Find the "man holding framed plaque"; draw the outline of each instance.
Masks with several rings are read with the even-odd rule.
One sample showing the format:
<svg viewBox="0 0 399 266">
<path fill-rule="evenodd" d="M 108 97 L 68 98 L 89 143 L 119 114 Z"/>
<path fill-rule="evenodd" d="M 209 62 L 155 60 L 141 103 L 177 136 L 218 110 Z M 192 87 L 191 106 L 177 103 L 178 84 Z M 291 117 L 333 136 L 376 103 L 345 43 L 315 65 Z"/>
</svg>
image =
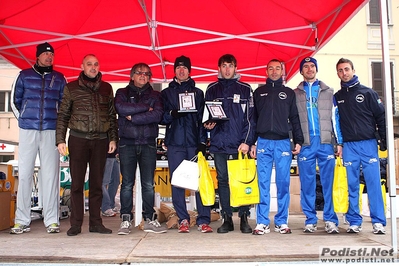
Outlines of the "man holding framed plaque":
<svg viewBox="0 0 399 266">
<path fill-rule="evenodd" d="M 207 135 L 206 130 L 202 125 L 202 121 L 204 106 L 204 95 L 203 91 L 195 86 L 195 81 L 190 77 L 191 67 L 191 62 L 189 58 L 183 55 L 175 59 L 174 65 L 175 77 L 166 89 L 162 90 L 161 94 L 164 105 L 164 114 L 161 123 L 166 125 L 166 130 L 164 143 L 167 148 L 169 172 L 172 180 L 175 169 L 181 164 L 183 160 L 191 160 L 198 152 L 202 152 L 205 156 Z M 190 226 L 190 217 L 186 207 L 185 194 L 185 189 L 172 185 L 172 199 L 173 205 L 179 218 L 178 233 L 188 233 Z M 198 230 L 204 233 L 209 233 L 213 231 L 209 225 L 210 221 L 210 206 L 203 206 L 199 192 L 196 192 L 196 205 L 198 212 L 198 216 L 196 222 L 198 226 Z"/>
<path fill-rule="evenodd" d="M 210 137 L 211 141 L 210 152 L 214 154 L 214 160 L 217 173 L 218 185 L 218 190 L 223 220 L 222 226 L 217 229 L 217 233 L 227 233 L 234 230 L 232 218 L 232 209 L 230 205 L 230 195 L 229 180 L 227 166 L 227 159 L 238 159 L 238 150 L 247 155 L 250 146 L 254 143 L 254 119 L 253 114 L 254 110 L 252 90 L 250 85 L 239 81 L 239 76 L 236 72 L 237 68 L 237 60 L 233 55 L 229 54 L 222 55 L 218 62 L 218 71 L 219 69 L 218 81 L 210 84 L 207 89 L 205 96 L 206 103 L 210 114 L 210 120 L 205 114 L 203 120 L 205 128 L 210 129 Z M 248 223 L 247 217 L 249 214 L 249 206 L 240 206 L 238 214 L 240 218 L 240 229 L 242 233 L 252 233 L 252 230 Z"/>
</svg>

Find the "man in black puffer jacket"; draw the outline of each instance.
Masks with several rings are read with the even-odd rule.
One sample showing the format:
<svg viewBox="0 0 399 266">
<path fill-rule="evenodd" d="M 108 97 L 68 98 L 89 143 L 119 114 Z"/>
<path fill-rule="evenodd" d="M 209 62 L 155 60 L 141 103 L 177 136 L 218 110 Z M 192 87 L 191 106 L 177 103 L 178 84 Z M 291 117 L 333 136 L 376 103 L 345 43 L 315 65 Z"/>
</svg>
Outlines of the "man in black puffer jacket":
<svg viewBox="0 0 399 266">
<path fill-rule="evenodd" d="M 133 216 L 133 188 L 135 183 L 137 164 L 139 164 L 142 193 L 144 225 L 144 231 L 148 232 L 161 233 L 166 232 L 166 228 L 162 227 L 157 220 L 154 208 L 154 174 L 156 166 L 156 139 L 158 136 L 159 128 L 158 124 L 161 120 L 163 113 L 163 105 L 161 99 L 160 92 L 154 90 L 150 84 L 151 72 L 150 67 L 144 63 L 138 63 L 132 67 L 130 75 L 131 79 L 128 86 L 117 90 L 115 98 L 115 107 L 118 114 L 119 134 L 120 139 L 119 144 L 120 165 L 122 178 L 120 197 L 121 203 L 121 214 L 122 222 L 117 234 L 126 235 L 130 233 L 131 223 Z"/>
</svg>

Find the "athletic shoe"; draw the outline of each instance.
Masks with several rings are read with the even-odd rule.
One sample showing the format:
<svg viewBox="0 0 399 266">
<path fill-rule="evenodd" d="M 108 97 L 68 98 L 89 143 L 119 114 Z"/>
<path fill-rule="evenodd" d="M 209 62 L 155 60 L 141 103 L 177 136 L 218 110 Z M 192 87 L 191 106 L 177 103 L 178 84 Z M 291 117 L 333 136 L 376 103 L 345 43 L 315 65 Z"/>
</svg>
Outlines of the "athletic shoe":
<svg viewBox="0 0 399 266">
<path fill-rule="evenodd" d="M 163 226 L 159 223 L 157 219 L 151 220 L 148 218 L 147 218 L 145 223 L 144 224 L 144 230 L 145 232 L 160 233 L 165 233 L 167 230 L 167 228 Z"/>
<path fill-rule="evenodd" d="M 306 224 L 304 229 L 303 232 L 308 233 L 312 233 L 316 231 L 317 229 L 317 224 Z"/>
<path fill-rule="evenodd" d="M 50 224 L 47 228 L 47 233 L 59 233 L 60 231 L 59 225 L 57 223 L 54 223 Z"/>
<path fill-rule="evenodd" d="M 279 225 L 275 225 L 275 229 L 274 230 L 275 232 L 279 232 L 281 234 L 289 234 L 291 233 L 291 229 L 289 228 L 287 224 L 280 224 L 282 225 L 277 226 Z"/>
<path fill-rule="evenodd" d="M 112 211 L 116 213 L 116 214 L 120 213 L 120 208 L 119 208 L 115 206 L 116 207 L 112 208 Z"/>
<path fill-rule="evenodd" d="M 198 226 L 198 231 L 202 232 L 203 233 L 209 233 L 213 232 L 213 229 L 207 224 L 202 224 Z"/>
<path fill-rule="evenodd" d="M 30 232 L 30 227 L 26 225 L 21 225 L 23 224 L 16 223 L 12 229 L 11 227 L 10 234 L 21 234 L 25 232 Z"/>
<path fill-rule="evenodd" d="M 188 219 L 185 219 L 181 221 L 178 227 L 178 232 L 181 233 L 189 233 L 189 224 L 187 220 Z"/>
<path fill-rule="evenodd" d="M 266 233 L 270 233 L 270 227 L 269 225 L 261 224 L 257 224 L 255 228 L 252 233 L 254 235 L 264 235 Z"/>
<path fill-rule="evenodd" d="M 385 228 L 384 227 L 381 223 L 374 223 L 373 226 L 373 233 L 376 234 L 385 234 L 386 232 Z"/>
<path fill-rule="evenodd" d="M 122 221 L 120 227 L 118 231 L 118 235 L 128 235 L 131 231 L 131 224 L 132 226 L 130 219 L 130 215 L 128 214 L 123 214 L 122 217 Z"/>
<path fill-rule="evenodd" d="M 112 217 L 116 216 L 116 214 L 112 209 L 108 209 L 104 212 L 102 212 L 102 216 L 108 217 Z"/>
<path fill-rule="evenodd" d="M 347 232 L 348 233 L 358 233 L 362 230 L 361 226 L 356 225 L 352 225 L 348 227 Z"/>
<path fill-rule="evenodd" d="M 325 224 L 325 231 L 329 234 L 338 234 L 339 232 L 339 230 L 335 223 L 330 221 L 327 221 Z"/>
</svg>

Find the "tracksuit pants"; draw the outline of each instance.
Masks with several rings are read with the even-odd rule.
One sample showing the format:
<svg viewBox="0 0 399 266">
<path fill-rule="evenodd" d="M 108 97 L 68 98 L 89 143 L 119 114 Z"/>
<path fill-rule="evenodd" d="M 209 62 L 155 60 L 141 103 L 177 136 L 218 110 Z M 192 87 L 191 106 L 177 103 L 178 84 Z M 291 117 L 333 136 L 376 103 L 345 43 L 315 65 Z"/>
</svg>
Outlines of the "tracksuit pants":
<svg viewBox="0 0 399 266">
<path fill-rule="evenodd" d="M 320 178 L 323 193 L 324 201 L 323 217 L 324 221 L 334 222 L 338 226 L 338 218 L 334 210 L 332 193 L 334 177 L 335 159 L 333 145 L 329 144 L 321 144 L 320 140 L 320 136 L 311 136 L 309 146 L 302 146 L 300 153 L 299 153 L 297 161 L 299 169 L 299 174 L 301 186 L 301 191 L 300 195 L 301 201 L 301 205 L 303 212 L 306 216 L 305 225 L 310 224 L 317 224 L 318 219 L 316 209 L 315 211 L 316 189 L 316 161 L 319 168 Z"/>
<path fill-rule="evenodd" d="M 278 209 L 273 221 L 277 227 L 283 224 L 288 224 L 288 213 L 290 198 L 290 194 L 289 190 L 290 184 L 290 169 L 292 161 L 292 154 L 289 139 L 275 140 L 264 139 L 259 137 L 257 141 L 257 168 L 260 196 L 260 202 L 257 206 L 257 224 L 262 224 L 269 225 L 270 223 L 269 215 L 270 209 L 270 187 L 272 170 L 273 168 L 273 163 L 275 167 L 275 179 L 277 190 L 277 199 Z"/>
<path fill-rule="evenodd" d="M 366 184 L 370 210 L 371 223 L 380 223 L 386 226 L 386 218 L 384 210 L 384 205 L 381 187 L 380 164 L 378 153 L 378 147 L 375 139 L 369 139 L 371 140 L 366 140 L 351 142 L 344 142 L 343 153 L 344 166 L 346 167 L 349 193 L 349 207 L 346 218 L 350 225 L 356 225 L 360 226 L 362 223 L 362 217 L 360 213 L 359 206 L 360 167 L 361 165 Z"/>
<path fill-rule="evenodd" d="M 31 221 L 31 205 L 33 176 L 36 158 L 39 154 L 40 164 L 40 168 L 38 178 L 38 190 L 43 209 L 42 213 L 44 217 L 44 224 L 46 227 L 53 223 L 59 224 L 60 181 L 59 171 L 60 173 L 60 156 L 55 144 L 55 130 L 47 130 L 43 131 L 19 129 L 19 136 L 18 163 L 18 175 L 17 206 L 15 222 L 24 225 L 29 225 Z"/>
</svg>

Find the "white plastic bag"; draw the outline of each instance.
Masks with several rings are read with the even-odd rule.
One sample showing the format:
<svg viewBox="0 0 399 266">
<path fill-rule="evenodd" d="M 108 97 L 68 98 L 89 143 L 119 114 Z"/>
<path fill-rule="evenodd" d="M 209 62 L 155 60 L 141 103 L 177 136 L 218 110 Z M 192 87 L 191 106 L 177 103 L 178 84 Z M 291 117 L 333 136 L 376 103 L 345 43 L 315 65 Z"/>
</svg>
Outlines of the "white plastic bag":
<svg viewBox="0 0 399 266">
<path fill-rule="evenodd" d="M 189 160 L 183 160 L 180 164 L 175 170 L 172 175 L 171 184 L 171 185 L 191 190 L 198 191 L 199 185 L 199 170 L 197 162 L 193 162 L 197 157 L 196 155 L 193 159 Z"/>
</svg>

